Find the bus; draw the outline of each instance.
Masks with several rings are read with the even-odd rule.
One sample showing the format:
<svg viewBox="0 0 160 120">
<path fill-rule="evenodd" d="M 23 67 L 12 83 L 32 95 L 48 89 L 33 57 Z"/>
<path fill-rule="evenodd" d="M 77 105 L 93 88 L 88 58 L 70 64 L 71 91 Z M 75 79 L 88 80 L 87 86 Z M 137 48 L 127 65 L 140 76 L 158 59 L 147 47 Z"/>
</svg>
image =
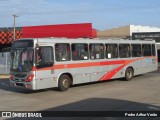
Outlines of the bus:
<svg viewBox="0 0 160 120">
<path fill-rule="evenodd" d="M 154 71 L 158 69 L 157 54 L 156 48 L 154 40 L 147 41 L 137 40 L 113 39 L 108 39 L 104 40 L 98 39 L 88 39 L 80 38 L 76 39 L 58 38 L 29 38 L 25 39 L 20 39 L 13 42 L 11 49 L 11 57 L 10 78 L 10 82 L 11 86 L 20 87 L 33 90 L 37 90 L 41 89 L 57 87 L 61 91 L 66 91 L 72 85 L 90 82 L 103 81 L 119 78 L 123 78 L 127 80 L 131 80 L 134 76 Z"/>
</svg>

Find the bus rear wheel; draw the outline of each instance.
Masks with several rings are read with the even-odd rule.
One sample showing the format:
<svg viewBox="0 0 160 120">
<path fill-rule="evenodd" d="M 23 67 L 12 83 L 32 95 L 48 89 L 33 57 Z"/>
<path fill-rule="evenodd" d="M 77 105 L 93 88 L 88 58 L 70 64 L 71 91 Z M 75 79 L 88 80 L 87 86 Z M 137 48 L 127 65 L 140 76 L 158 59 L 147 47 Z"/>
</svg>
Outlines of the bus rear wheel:
<svg viewBox="0 0 160 120">
<path fill-rule="evenodd" d="M 71 79 L 68 75 L 64 74 L 65 75 L 60 76 L 58 83 L 58 89 L 61 91 L 67 91 L 69 88 L 71 84 Z"/>
<path fill-rule="evenodd" d="M 129 81 L 130 80 L 133 78 L 133 73 L 134 75 L 133 69 L 129 67 L 129 68 L 126 69 L 125 74 L 125 80 Z"/>
</svg>

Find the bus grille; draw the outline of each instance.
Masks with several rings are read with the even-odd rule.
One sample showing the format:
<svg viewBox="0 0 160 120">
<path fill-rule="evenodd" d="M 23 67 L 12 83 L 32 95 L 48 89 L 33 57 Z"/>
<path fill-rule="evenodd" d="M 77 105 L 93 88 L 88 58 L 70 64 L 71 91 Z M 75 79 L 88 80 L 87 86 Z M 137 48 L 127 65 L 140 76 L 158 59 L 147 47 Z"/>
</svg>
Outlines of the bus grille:
<svg viewBox="0 0 160 120">
<path fill-rule="evenodd" d="M 15 74 L 15 77 L 19 77 L 22 78 L 26 77 L 26 74 Z"/>
<path fill-rule="evenodd" d="M 24 87 L 24 84 L 22 83 L 16 83 L 16 86 L 20 86 Z"/>
</svg>

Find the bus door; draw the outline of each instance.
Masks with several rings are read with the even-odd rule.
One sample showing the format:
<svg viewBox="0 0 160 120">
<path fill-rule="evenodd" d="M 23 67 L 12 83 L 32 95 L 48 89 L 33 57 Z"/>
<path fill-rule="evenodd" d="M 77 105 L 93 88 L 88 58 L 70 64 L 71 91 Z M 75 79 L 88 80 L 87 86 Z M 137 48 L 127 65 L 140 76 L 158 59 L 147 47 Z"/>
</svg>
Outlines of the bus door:
<svg viewBox="0 0 160 120">
<path fill-rule="evenodd" d="M 54 62 L 53 55 L 53 47 L 49 46 L 39 46 L 41 47 L 37 47 L 36 50 L 35 54 L 37 55 L 35 57 L 36 61 L 35 59 L 36 69 L 36 83 L 37 89 L 41 89 L 45 88 L 54 87 L 56 86 L 56 80 L 52 79 L 54 78 L 53 75 L 54 77 L 53 66 Z"/>
</svg>

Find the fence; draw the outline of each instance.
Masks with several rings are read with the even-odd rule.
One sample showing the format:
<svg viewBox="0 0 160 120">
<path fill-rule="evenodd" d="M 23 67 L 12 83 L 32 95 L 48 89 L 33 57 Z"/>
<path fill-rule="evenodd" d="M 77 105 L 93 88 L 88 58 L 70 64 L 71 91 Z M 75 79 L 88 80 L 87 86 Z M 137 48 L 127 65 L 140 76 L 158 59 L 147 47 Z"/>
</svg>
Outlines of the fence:
<svg viewBox="0 0 160 120">
<path fill-rule="evenodd" d="M 0 74 L 9 74 L 10 72 L 10 52 L 3 52 L 5 53 L 0 52 Z"/>
</svg>

